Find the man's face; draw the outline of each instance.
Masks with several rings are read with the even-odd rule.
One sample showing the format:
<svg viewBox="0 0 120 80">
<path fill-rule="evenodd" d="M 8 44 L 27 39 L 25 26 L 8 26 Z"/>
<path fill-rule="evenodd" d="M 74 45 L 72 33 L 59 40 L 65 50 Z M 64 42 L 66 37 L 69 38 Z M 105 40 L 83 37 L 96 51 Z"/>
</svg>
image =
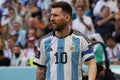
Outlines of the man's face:
<svg viewBox="0 0 120 80">
<path fill-rule="evenodd" d="M 13 27 L 17 33 L 19 31 L 20 27 L 19 23 L 13 23 Z"/>
<path fill-rule="evenodd" d="M 110 39 L 106 40 L 107 45 L 111 48 L 113 48 L 115 43 L 114 40 Z"/>
<path fill-rule="evenodd" d="M 34 29 L 30 29 L 28 32 L 28 37 L 34 37 L 36 32 L 35 31 Z"/>
<path fill-rule="evenodd" d="M 21 48 L 19 47 L 14 46 L 13 48 L 13 52 L 14 54 L 19 53 L 21 53 Z"/>
<path fill-rule="evenodd" d="M 82 17 L 83 15 L 83 9 L 80 7 L 76 9 L 76 12 L 79 17 Z"/>
<path fill-rule="evenodd" d="M 13 39 L 8 39 L 8 44 L 9 48 L 12 48 L 14 46 L 15 42 L 14 43 Z"/>
<path fill-rule="evenodd" d="M 106 7 L 102 10 L 101 14 L 102 12 L 102 16 L 108 17 L 110 14 L 110 9 L 107 7 Z"/>
<path fill-rule="evenodd" d="M 50 21 L 52 25 L 52 29 L 58 31 L 60 31 L 64 29 L 68 22 L 69 21 L 67 17 L 68 15 L 64 13 L 63 12 L 61 8 L 54 8 L 51 10 L 51 14 Z"/>
<path fill-rule="evenodd" d="M 21 48 L 16 46 L 14 46 L 13 49 L 13 54 L 14 54 L 16 58 L 18 58 L 21 52 Z"/>
</svg>

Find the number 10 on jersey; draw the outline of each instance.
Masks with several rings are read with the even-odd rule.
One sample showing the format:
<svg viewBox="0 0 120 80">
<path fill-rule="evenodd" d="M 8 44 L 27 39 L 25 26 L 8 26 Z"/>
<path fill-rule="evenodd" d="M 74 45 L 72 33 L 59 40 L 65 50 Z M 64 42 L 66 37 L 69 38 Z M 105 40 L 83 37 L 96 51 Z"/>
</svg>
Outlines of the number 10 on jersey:
<svg viewBox="0 0 120 80">
<path fill-rule="evenodd" d="M 66 64 L 67 62 L 67 53 L 66 52 L 58 53 L 58 52 L 55 54 L 56 60 L 55 64 L 60 64 L 58 63 Z M 59 59 L 60 59 L 60 60 L 59 61 Z"/>
</svg>

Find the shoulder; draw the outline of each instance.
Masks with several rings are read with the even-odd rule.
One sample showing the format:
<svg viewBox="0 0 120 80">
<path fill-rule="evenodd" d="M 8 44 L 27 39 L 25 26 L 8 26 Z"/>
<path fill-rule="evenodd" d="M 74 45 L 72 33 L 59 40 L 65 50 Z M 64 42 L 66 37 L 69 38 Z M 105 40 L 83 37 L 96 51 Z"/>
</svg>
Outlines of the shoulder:
<svg viewBox="0 0 120 80">
<path fill-rule="evenodd" d="M 19 32 L 20 33 L 24 33 L 22 34 L 27 33 L 25 30 L 21 29 Z"/>
<path fill-rule="evenodd" d="M 45 39 L 50 37 L 53 36 L 53 32 L 51 32 L 45 35 L 41 38 L 39 39 Z"/>
<path fill-rule="evenodd" d="M 78 31 L 74 30 L 73 29 L 73 33 L 74 35 L 80 37 L 78 38 L 82 38 L 85 39 L 89 44 L 90 42 L 90 41 L 86 35 Z"/>
<path fill-rule="evenodd" d="M 39 40 L 39 44 L 43 42 L 52 38 L 53 36 L 53 32 L 51 32 L 45 35 L 41 38 Z"/>
<path fill-rule="evenodd" d="M 84 19 L 90 20 L 92 19 L 88 16 L 84 15 L 83 16 Z"/>
</svg>

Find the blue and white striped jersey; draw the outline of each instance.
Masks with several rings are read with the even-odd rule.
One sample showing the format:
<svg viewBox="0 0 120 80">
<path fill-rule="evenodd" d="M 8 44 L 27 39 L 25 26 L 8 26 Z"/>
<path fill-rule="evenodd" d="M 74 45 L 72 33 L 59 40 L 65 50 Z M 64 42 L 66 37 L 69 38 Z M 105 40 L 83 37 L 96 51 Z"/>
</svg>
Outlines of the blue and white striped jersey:
<svg viewBox="0 0 120 80">
<path fill-rule="evenodd" d="M 72 30 L 70 34 L 64 38 L 59 38 L 54 35 L 54 32 L 53 32 L 49 34 L 44 38 L 40 41 L 39 49 L 39 53 L 38 51 L 37 55 L 34 60 L 34 63 L 38 64 L 40 66 L 46 66 L 47 68 L 46 76 L 46 80 L 82 80 L 82 63 L 83 61 L 87 61 L 93 59 L 94 57 L 92 48 L 87 39 L 86 36 L 79 32 Z"/>
</svg>

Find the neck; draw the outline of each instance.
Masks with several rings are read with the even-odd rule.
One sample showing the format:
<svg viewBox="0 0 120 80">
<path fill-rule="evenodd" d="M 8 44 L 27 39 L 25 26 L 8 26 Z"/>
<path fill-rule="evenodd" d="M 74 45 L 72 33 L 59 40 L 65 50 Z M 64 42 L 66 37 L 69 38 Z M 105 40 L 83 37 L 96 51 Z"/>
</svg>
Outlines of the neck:
<svg viewBox="0 0 120 80">
<path fill-rule="evenodd" d="M 71 30 L 71 27 L 70 26 L 66 26 L 63 30 L 59 31 L 55 31 L 55 35 L 60 38 L 66 37 L 66 36 L 70 34 Z"/>
</svg>

